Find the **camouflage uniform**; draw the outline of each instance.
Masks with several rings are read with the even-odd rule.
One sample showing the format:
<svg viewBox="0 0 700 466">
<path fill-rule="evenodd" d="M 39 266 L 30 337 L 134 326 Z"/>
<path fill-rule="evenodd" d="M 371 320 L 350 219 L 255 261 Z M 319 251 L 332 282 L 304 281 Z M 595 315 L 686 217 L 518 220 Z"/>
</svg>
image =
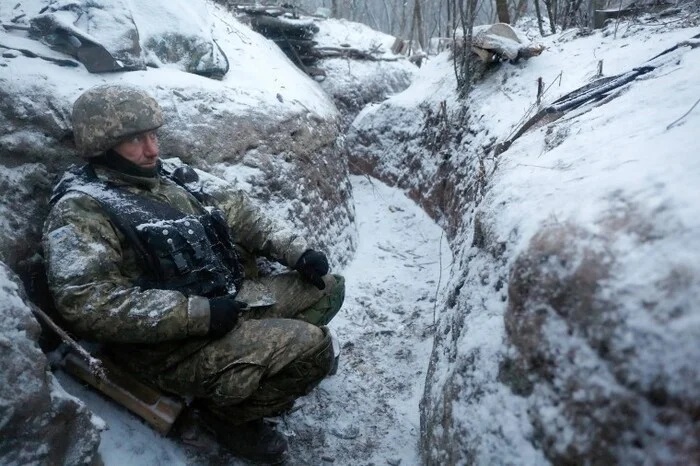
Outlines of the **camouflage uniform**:
<svg viewBox="0 0 700 466">
<path fill-rule="evenodd" d="M 342 277 L 333 274 L 323 277 L 326 287 L 323 291 L 303 281 L 295 271 L 268 277 L 244 279 L 237 298 L 243 301 L 274 298 L 265 305 L 245 311 L 237 325 L 221 339 L 207 337 L 209 326 L 209 302 L 207 298 L 164 289 L 145 289 L 135 285 L 143 270 L 133 245 L 115 225 L 96 198 L 84 190 L 69 190 L 56 200 L 45 223 L 43 240 L 49 284 L 57 307 L 74 332 L 87 339 L 104 343 L 110 354 L 120 363 L 142 378 L 170 392 L 202 400 L 208 408 L 231 423 L 241 423 L 276 413 L 290 406 L 294 399 L 305 394 L 327 375 L 332 363 L 331 342 L 324 325 L 337 313 L 343 300 L 344 282 Z M 286 265 L 293 265 L 308 248 L 306 241 L 267 219 L 245 195 L 208 175 L 206 187 L 213 204 L 222 211 L 244 255 L 265 256 Z M 165 203 L 187 214 L 196 214 L 202 207 L 189 191 L 165 177 L 135 177 L 97 166 L 93 170 L 100 181 L 107 181 L 129 192 Z M 245 267 L 250 271 L 255 268 L 248 260 Z"/>
</svg>

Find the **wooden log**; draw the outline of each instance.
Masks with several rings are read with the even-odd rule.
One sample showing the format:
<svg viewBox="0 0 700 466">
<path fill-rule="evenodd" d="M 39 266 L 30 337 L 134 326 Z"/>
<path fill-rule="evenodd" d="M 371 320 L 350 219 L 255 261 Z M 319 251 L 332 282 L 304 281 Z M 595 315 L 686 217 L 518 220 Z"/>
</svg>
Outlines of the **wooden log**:
<svg viewBox="0 0 700 466">
<path fill-rule="evenodd" d="M 283 38 L 275 38 L 271 39 L 277 46 L 284 50 L 286 48 L 293 48 L 300 53 L 308 51 L 312 51 L 317 44 L 317 42 L 310 40 L 289 39 Z"/>
<path fill-rule="evenodd" d="M 393 57 L 381 58 L 376 56 L 369 52 L 351 48 L 323 47 L 316 47 L 311 53 L 319 58 L 332 58 L 339 57 L 356 59 L 360 60 L 377 61 L 397 61 L 398 57 Z"/>
<path fill-rule="evenodd" d="M 254 16 L 251 20 L 251 27 L 256 31 L 268 38 L 310 39 L 319 31 L 318 26 L 310 22 L 298 22 L 286 21 L 281 19 L 262 15 L 264 16 Z"/>
</svg>

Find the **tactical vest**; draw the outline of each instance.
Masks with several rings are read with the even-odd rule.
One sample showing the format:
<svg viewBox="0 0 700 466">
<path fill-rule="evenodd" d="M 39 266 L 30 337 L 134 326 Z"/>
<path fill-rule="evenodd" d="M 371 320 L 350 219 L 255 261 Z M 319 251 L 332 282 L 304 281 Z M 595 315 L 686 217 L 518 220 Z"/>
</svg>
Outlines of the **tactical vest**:
<svg viewBox="0 0 700 466">
<path fill-rule="evenodd" d="M 137 194 L 98 178 L 92 166 L 88 164 L 81 167 L 72 167 L 56 187 L 50 201 L 53 206 L 66 192 L 75 191 L 85 194 L 96 200 L 108 215 L 111 222 L 125 237 L 135 251 L 144 274 L 134 284 L 144 289 L 163 289 L 176 290 L 188 296 L 193 295 L 211 297 L 237 294 L 243 279 L 243 270 L 236 252 L 232 233 L 221 209 L 203 206 L 204 196 L 200 189 L 195 191 L 192 177 L 197 175 L 189 166 L 185 178 L 161 166 L 158 174 L 173 181 L 195 197 L 200 214 L 187 214 L 168 204 Z"/>
</svg>

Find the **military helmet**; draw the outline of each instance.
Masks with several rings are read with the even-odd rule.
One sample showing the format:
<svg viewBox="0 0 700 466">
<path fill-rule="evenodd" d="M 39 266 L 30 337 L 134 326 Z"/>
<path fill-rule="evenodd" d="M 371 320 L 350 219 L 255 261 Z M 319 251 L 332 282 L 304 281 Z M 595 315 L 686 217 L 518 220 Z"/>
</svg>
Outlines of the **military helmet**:
<svg viewBox="0 0 700 466">
<path fill-rule="evenodd" d="M 96 156 L 117 145 L 127 138 L 140 133 L 156 129 L 163 125 L 163 115 L 162 110 L 156 100 L 143 90 L 119 84 L 108 84 L 91 88 L 78 97 L 73 106 L 72 118 L 74 137 L 77 148 L 84 157 L 91 157 Z"/>
</svg>

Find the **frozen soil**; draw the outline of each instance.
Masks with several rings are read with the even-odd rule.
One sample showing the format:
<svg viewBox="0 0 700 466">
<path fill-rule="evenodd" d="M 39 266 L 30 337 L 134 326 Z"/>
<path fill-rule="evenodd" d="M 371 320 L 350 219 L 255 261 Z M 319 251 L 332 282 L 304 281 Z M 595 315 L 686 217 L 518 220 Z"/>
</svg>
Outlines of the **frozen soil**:
<svg viewBox="0 0 700 466">
<path fill-rule="evenodd" d="M 418 448 L 419 428 L 419 401 L 422 395 L 432 340 L 435 303 L 449 275 L 452 257 L 441 229 L 416 205 L 400 191 L 366 177 L 351 177 L 354 193 L 358 246 L 354 259 L 341 273 L 346 277 L 347 287 L 345 305 L 331 324 L 340 339 L 342 354 L 338 374 L 322 382 L 309 396 L 298 400 L 294 412 L 274 420 L 290 440 L 289 465 L 412 465 L 420 463 Z M 199 428 L 184 430 L 180 439 L 163 438 L 138 418 L 59 372 L 59 379 L 66 390 L 85 401 L 91 410 L 107 422 L 99 452 L 105 465 L 146 464 L 243 464 L 218 447 L 208 434 Z"/>
</svg>

